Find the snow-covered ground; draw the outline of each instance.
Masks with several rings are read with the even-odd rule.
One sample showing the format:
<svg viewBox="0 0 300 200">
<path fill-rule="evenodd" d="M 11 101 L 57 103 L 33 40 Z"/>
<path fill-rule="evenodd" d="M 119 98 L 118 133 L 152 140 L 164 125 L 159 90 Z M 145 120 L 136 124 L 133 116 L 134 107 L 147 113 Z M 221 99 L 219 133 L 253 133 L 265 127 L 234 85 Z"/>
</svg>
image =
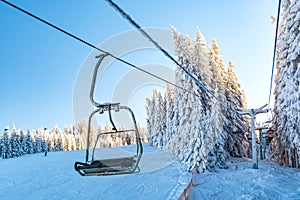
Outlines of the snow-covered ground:
<svg viewBox="0 0 300 200">
<path fill-rule="evenodd" d="M 43 154 L 26 155 L 22 157 L 0 160 L 0 199 L 77 199 L 177 199 L 180 194 L 191 178 L 191 174 L 184 171 L 185 167 L 179 163 L 174 157 L 162 151 L 157 150 L 149 145 L 144 145 L 145 152 L 141 164 L 141 172 L 133 174 L 108 176 L 82 177 L 75 171 L 73 166 L 75 161 L 84 161 L 85 151 L 55 152 L 50 152 L 46 158 Z M 300 170 L 281 167 L 275 164 L 264 162 L 259 162 L 259 170 L 252 169 L 252 164 L 250 160 L 244 159 L 231 159 L 228 161 L 229 169 L 218 169 L 216 173 L 206 172 L 200 175 L 195 175 L 194 180 L 195 185 L 190 192 L 193 199 L 300 199 Z M 123 147 L 119 149 L 133 151 L 134 147 Z"/>
<path fill-rule="evenodd" d="M 141 172 L 133 174 L 106 176 L 84 177 L 80 176 L 74 169 L 74 161 L 84 161 L 86 151 L 55 152 L 49 152 L 47 157 L 42 154 L 27 155 L 22 157 L 7 159 L 0 159 L 0 200 L 9 199 L 20 200 L 29 199 L 88 199 L 161 199 L 176 199 L 187 185 L 190 178 L 190 174 L 184 171 L 183 166 L 174 160 L 172 156 L 156 149 L 148 145 L 144 145 L 144 153 L 141 162 Z M 130 151 L 135 149 L 130 147 L 122 147 Z"/>
<path fill-rule="evenodd" d="M 194 181 L 195 185 L 191 192 L 192 199 L 233 199 L 237 200 L 240 199 L 251 200 L 255 199 L 272 200 L 276 199 L 281 200 L 283 199 L 300 200 L 300 169 L 294 169 L 282 167 L 272 163 L 264 162 L 259 162 L 259 169 L 252 169 L 253 163 L 248 159 L 241 159 L 236 158 L 228 160 L 229 169 L 221 169 L 217 170 L 217 173 L 213 173 L 207 172 L 201 175 L 194 176 Z"/>
</svg>

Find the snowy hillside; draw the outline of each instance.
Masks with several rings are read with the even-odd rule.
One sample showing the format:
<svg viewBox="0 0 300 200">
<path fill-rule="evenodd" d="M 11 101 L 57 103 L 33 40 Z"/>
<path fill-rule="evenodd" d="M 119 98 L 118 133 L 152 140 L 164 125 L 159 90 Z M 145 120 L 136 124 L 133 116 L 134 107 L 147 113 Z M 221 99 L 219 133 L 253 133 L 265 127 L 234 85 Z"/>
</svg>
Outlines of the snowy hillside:
<svg viewBox="0 0 300 200">
<path fill-rule="evenodd" d="M 145 149 L 144 160 L 141 161 L 141 172 L 135 174 L 107 176 L 85 177 L 80 176 L 73 168 L 74 162 L 84 158 L 84 151 L 55 152 L 50 152 L 46 158 L 43 154 L 26 155 L 18 158 L 0 159 L 0 199 L 70 199 L 177 199 L 180 194 L 187 185 L 191 177 L 190 173 L 183 170 L 187 167 L 180 164 L 171 155 L 144 144 Z M 241 159 L 233 159 L 228 161 L 229 169 L 217 170 L 217 173 L 212 173 L 207 171 L 203 174 L 194 177 L 195 186 L 191 191 L 191 196 L 194 199 L 300 199 L 300 170 L 285 168 L 274 164 L 259 162 L 259 170 L 252 169 L 252 164 L 249 160 Z M 130 147 L 121 147 L 131 151 Z"/>
<path fill-rule="evenodd" d="M 145 152 L 141 161 L 141 172 L 136 174 L 107 176 L 85 177 L 80 176 L 74 169 L 74 161 L 83 161 L 85 155 L 85 151 L 53 152 L 49 152 L 47 157 L 41 154 L 26 155 L 18 158 L 0 159 L 0 200 L 11 199 L 52 199 L 121 199 L 176 199 L 187 185 L 190 178 L 190 174 L 186 172 L 182 173 L 183 167 L 178 162 L 174 161 L 172 156 L 161 151 L 156 151 L 152 146 L 144 145 Z M 122 147 L 129 149 L 131 147 Z"/>
</svg>

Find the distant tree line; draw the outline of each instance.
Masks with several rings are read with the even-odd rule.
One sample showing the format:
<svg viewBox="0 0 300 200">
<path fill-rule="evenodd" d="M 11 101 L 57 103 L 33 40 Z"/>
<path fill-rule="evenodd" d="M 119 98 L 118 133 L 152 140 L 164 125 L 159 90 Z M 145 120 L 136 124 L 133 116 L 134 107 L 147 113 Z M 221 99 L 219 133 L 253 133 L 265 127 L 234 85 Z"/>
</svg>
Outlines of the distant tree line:
<svg viewBox="0 0 300 200">
<path fill-rule="evenodd" d="M 22 130 L 17 130 L 14 126 L 11 131 L 9 128 L 4 129 L 3 135 L 0 138 L 0 154 L 3 159 L 22 156 L 26 154 L 30 154 L 53 151 L 59 151 L 80 150 L 85 146 L 83 138 L 81 134 L 77 130 L 74 126 L 66 127 L 62 130 L 57 126 L 55 126 L 51 129 L 44 129 L 42 128 L 34 130 L 28 130 L 26 133 Z"/>
<path fill-rule="evenodd" d="M 70 126 L 69 127 L 65 126 L 61 130 L 56 124 L 52 129 L 41 128 L 33 130 L 24 131 L 13 126 L 11 130 L 9 128 L 5 128 L 2 134 L 0 132 L 0 155 L 2 159 L 17 157 L 22 156 L 28 154 L 32 154 L 44 152 L 61 151 L 68 151 L 85 149 L 86 147 L 87 121 L 83 121 Z M 119 134 L 109 134 L 99 137 L 97 148 L 111 147 L 129 145 L 135 143 L 135 137 L 133 133 Z M 142 141 L 147 143 L 147 136 L 146 129 L 139 125 L 139 130 L 142 136 Z M 97 130 L 97 133 L 104 132 L 113 129 L 107 124 L 102 128 L 100 125 Z M 92 127 L 92 136 L 91 141 L 94 145 L 98 134 L 95 134 L 96 130 Z M 95 147 L 92 144 L 91 147 Z"/>
</svg>

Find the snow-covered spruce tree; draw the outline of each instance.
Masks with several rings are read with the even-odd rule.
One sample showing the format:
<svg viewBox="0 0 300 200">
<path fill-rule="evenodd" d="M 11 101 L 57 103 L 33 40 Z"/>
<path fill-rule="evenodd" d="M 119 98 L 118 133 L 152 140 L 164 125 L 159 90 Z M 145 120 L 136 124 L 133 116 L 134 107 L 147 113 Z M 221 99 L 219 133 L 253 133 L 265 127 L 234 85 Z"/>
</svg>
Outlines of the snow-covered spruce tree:
<svg viewBox="0 0 300 200">
<path fill-rule="evenodd" d="M 34 152 L 34 140 L 30 131 L 28 129 L 26 136 L 26 142 L 27 150 L 26 154 L 33 154 Z"/>
<path fill-rule="evenodd" d="M 34 134 L 34 138 L 35 144 L 34 142 L 35 148 L 34 146 L 35 151 L 33 152 L 38 153 L 44 152 L 46 147 L 45 148 L 44 133 L 44 129 L 42 128 L 38 128 L 40 129 L 37 129 L 31 132 L 35 133 Z"/>
<path fill-rule="evenodd" d="M 246 108 L 244 109 L 248 108 L 246 96 L 245 90 L 243 88 L 241 91 L 242 106 L 242 108 Z"/>
<path fill-rule="evenodd" d="M 154 89 L 152 95 L 149 96 L 146 100 L 146 107 L 148 116 L 147 123 L 149 135 L 149 141 L 151 145 L 161 148 L 164 146 L 163 141 L 166 129 L 166 104 L 164 99 L 161 93 L 156 89 Z"/>
<path fill-rule="evenodd" d="M 107 147 L 103 142 L 105 141 L 101 139 L 103 138 L 100 137 L 100 139 L 97 144 L 96 148 L 103 148 Z M 111 143 L 111 135 L 107 135 L 106 138 L 106 143 Z M 97 134 L 98 133 L 102 133 L 103 131 L 103 127 L 102 126 L 98 126 Z"/>
<path fill-rule="evenodd" d="M 86 142 L 87 137 L 88 127 L 88 123 L 87 119 L 85 119 L 83 120 L 75 123 L 75 126 L 77 130 L 76 132 L 78 136 L 81 138 L 77 141 L 83 142 L 81 146 L 84 148 L 86 148 L 87 140 Z M 90 144 L 92 144 L 97 136 L 97 132 L 98 128 L 95 128 L 93 124 L 93 122 L 91 126 L 90 140 Z"/>
<path fill-rule="evenodd" d="M 3 159 L 12 157 L 12 151 L 10 139 L 10 132 L 8 128 L 5 128 L 4 131 L 3 136 L 2 153 L 2 157 Z"/>
<path fill-rule="evenodd" d="M 226 114 L 227 123 L 225 125 L 226 132 L 228 133 L 228 138 L 226 142 L 226 148 L 230 155 L 234 157 L 242 157 L 242 156 L 246 157 L 250 156 L 248 150 L 250 145 L 247 139 L 246 134 L 247 127 L 245 126 L 247 123 L 243 117 L 236 112 L 239 109 L 243 108 L 243 98 L 242 93 L 240 89 L 240 85 L 234 70 L 234 66 L 230 60 L 229 62 L 225 86 L 226 90 L 226 96 L 228 108 Z"/>
<path fill-rule="evenodd" d="M 181 160 L 184 160 L 188 153 L 186 151 L 190 148 L 190 141 L 193 139 L 192 135 L 196 134 L 192 128 L 193 123 L 192 118 L 192 114 L 194 107 L 195 103 L 194 99 L 195 101 L 194 95 L 190 94 L 186 91 L 182 97 L 181 97 L 179 102 L 180 108 L 180 116 L 181 116 L 178 129 L 178 134 L 180 139 L 179 148 L 181 149 L 181 153 L 178 155 Z M 184 88 L 188 91 L 193 91 L 193 84 L 192 80 L 187 80 L 184 86 Z"/>
<path fill-rule="evenodd" d="M 156 116 L 155 118 L 157 127 L 156 132 L 156 140 L 155 138 L 156 143 L 155 146 L 157 146 L 159 148 L 163 148 L 164 144 L 164 140 L 166 128 L 166 108 L 165 101 L 161 93 L 162 92 L 158 92 L 156 102 L 157 100 L 156 104 L 155 109 L 156 107 L 155 116 Z"/>
<path fill-rule="evenodd" d="M 184 91 L 181 89 L 175 86 L 174 91 L 174 106 L 173 111 L 174 109 L 174 115 L 172 119 L 172 135 L 170 138 L 169 142 L 167 143 L 166 148 L 168 151 L 172 152 L 176 155 L 180 154 L 182 149 L 178 149 L 178 144 L 179 144 L 178 140 L 180 141 L 181 139 L 178 130 L 180 122 L 181 114 L 180 110 L 181 110 L 178 97 L 182 96 Z M 171 27 L 173 35 L 175 46 L 175 52 L 177 56 L 178 62 L 182 65 L 184 61 L 183 62 L 183 57 L 182 50 L 183 52 L 184 41 L 183 37 L 178 30 L 173 27 Z M 175 71 L 175 84 L 180 87 L 183 88 L 184 80 L 184 74 L 183 70 L 176 66 Z"/>
<path fill-rule="evenodd" d="M 191 153 L 190 149 L 193 149 L 193 145 L 198 134 L 199 137 L 198 131 L 201 130 L 199 118 L 201 114 L 202 108 L 199 97 L 194 94 L 199 88 L 190 77 L 185 74 L 184 79 L 183 88 L 184 88 L 183 92 L 183 96 L 179 97 L 180 115 L 179 128 L 178 130 L 181 135 L 182 141 L 182 149 L 184 150 L 182 159 L 187 161 L 186 157 L 190 157 L 193 151 Z M 194 64 L 194 60 L 195 46 L 193 42 L 189 36 L 185 36 L 183 41 L 184 46 L 182 54 L 184 58 L 182 66 L 190 73 L 194 75 L 199 71 Z M 189 166 L 191 164 L 188 162 Z"/>
<path fill-rule="evenodd" d="M 63 135 L 60 133 L 57 134 L 56 139 L 57 143 L 56 141 L 56 149 L 58 152 L 60 148 L 67 151 L 73 150 L 71 148 L 71 143 L 72 143 L 70 135 L 69 137 L 70 133 L 70 132 L 67 126 L 65 124 L 64 126 L 64 130 Z"/>
<path fill-rule="evenodd" d="M 211 90 L 212 81 L 212 72 L 210 68 L 210 64 L 208 50 L 207 51 L 206 41 L 199 28 L 197 26 L 196 31 L 196 39 L 195 43 L 193 61 L 192 60 L 194 67 L 194 73 L 196 77 L 199 81 L 203 83 L 207 89 Z M 212 104 L 211 100 L 212 96 L 205 91 L 206 90 L 200 87 L 197 87 L 198 94 L 202 94 L 197 97 L 201 100 L 202 109 L 203 109 L 201 113 L 202 117 L 202 118 L 209 117 L 210 115 L 210 111 Z M 204 122 L 206 125 L 207 127 L 207 122 Z"/>
<path fill-rule="evenodd" d="M 205 111 L 201 99 L 197 95 L 190 94 L 187 103 L 191 109 L 190 112 L 189 129 L 187 125 L 186 128 L 188 131 L 185 143 L 186 143 L 184 151 L 184 156 L 183 160 L 188 166 L 189 171 L 196 167 L 200 167 L 201 171 L 202 171 L 206 168 L 205 163 L 208 154 L 205 143 L 205 138 L 207 134 L 208 127 L 207 125 L 209 122 L 209 117 Z M 194 88 L 190 91 L 198 91 L 198 86 L 191 80 L 189 80 L 187 85 L 190 84 L 190 88 Z"/>
<path fill-rule="evenodd" d="M 167 150 L 173 153 L 179 157 L 179 159 L 184 160 L 184 155 L 185 147 L 188 145 L 190 136 L 189 124 L 191 124 L 190 120 L 191 108 L 189 107 L 193 102 L 185 102 L 190 100 L 189 92 L 186 91 L 192 91 L 191 85 L 192 84 L 187 84 L 187 79 L 191 79 L 184 73 L 184 71 L 178 67 L 176 67 L 175 72 L 176 77 L 175 78 L 175 84 L 182 88 L 174 88 L 174 123 L 173 127 L 174 129 L 174 135 L 168 143 L 166 147 Z M 175 51 L 178 57 L 178 61 L 187 71 L 192 71 L 192 66 L 191 59 L 193 52 L 193 46 L 191 41 L 189 37 L 184 37 L 179 33 L 180 32 L 173 27 L 172 26 L 172 30 L 175 43 Z"/>
<path fill-rule="evenodd" d="M 86 148 L 86 144 L 87 128 L 87 122 L 88 121 L 84 120 L 83 121 L 76 123 L 76 129 L 78 133 L 77 132 L 78 136 L 79 137 L 80 137 L 79 141 L 82 142 L 82 149 L 85 148 Z"/>
<path fill-rule="evenodd" d="M 205 38 L 198 27 L 196 29 L 196 39 L 195 44 L 194 51 L 193 63 L 195 67 L 195 71 L 194 73 L 198 79 L 199 80 L 203 82 L 206 87 L 210 89 L 212 78 L 211 79 L 212 76 L 209 64 L 209 57 L 207 47 L 207 43 Z M 200 96 L 205 99 L 202 101 L 206 101 L 209 102 L 210 98 L 208 94 L 207 93 L 203 91 L 203 95 Z M 201 88 L 200 88 L 200 89 L 204 90 Z"/>
<path fill-rule="evenodd" d="M 147 98 L 146 99 L 146 105 L 147 121 L 147 125 L 149 137 L 148 140 L 151 145 L 153 144 L 153 136 L 156 135 L 155 130 L 155 98 L 156 93 L 153 90 L 153 93 Z"/>
<path fill-rule="evenodd" d="M 20 153 L 21 155 L 25 155 L 27 151 L 26 135 L 27 134 L 23 133 L 25 132 L 21 130 L 20 133 L 20 138 L 21 148 Z"/>
<path fill-rule="evenodd" d="M 68 147 L 65 148 L 67 149 L 64 149 L 64 144 L 65 146 L 63 139 L 68 133 L 68 129 L 64 124 L 64 128 L 63 132 L 58 126 L 59 125 L 55 125 L 50 131 L 51 139 L 50 144 L 51 148 L 51 151 L 57 151 L 68 150 Z"/>
<path fill-rule="evenodd" d="M 193 122 L 193 127 L 191 128 L 192 136 L 190 143 L 190 147 L 188 153 L 185 154 L 185 160 L 189 167 L 191 171 L 194 167 L 198 167 L 199 171 L 204 171 L 206 168 L 206 162 L 208 157 L 209 149 L 206 147 L 209 146 L 205 143 L 205 139 L 210 139 L 209 133 L 210 119 L 212 102 L 211 97 L 205 90 L 205 89 L 195 85 L 193 82 L 193 87 L 194 93 L 200 95 L 193 97 L 197 97 L 193 101 L 195 102 L 191 117 Z M 209 60 L 208 53 L 206 45 L 206 41 L 199 28 L 197 26 L 196 33 L 196 40 L 194 46 L 194 50 L 192 60 L 193 66 L 193 70 L 192 72 L 199 81 L 203 83 L 206 87 L 206 88 L 210 89 L 211 79 L 212 74 L 209 65 Z"/>
<path fill-rule="evenodd" d="M 75 123 L 73 127 L 74 130 L 73 131 L 75 138 L 76 146 L 76 150 L 79 150 L 84 149 L 85 143 L 84 144 L 84 140 L 83 136 L 84 137 L 86 133 L 82 132 L 80 132 L 79 127 L 79 123 Z"/>
<path fill-rule="evenodd" d="M 148 132 L 147 127 L 145 127 L 138 122 L 137 125 L 138 129 L 141 139 L 142 143 L 147 143 L 148 141 Z M 135 144 L 135 140 L 134 138 L 134 142 Z M 133 128 L 134 130 L 134 127 Z"/>
<path fill-rule="evenodd" d="M 48 152 L 52 150 L 52 149 L 51 145 L 53 144 L 53 140 L 54 140 L 52 132 L 54 131 L 47 129 L 45 129 L 43 135 L 44 133 L 43 138 L 45 141 L 47 145 L 47 149 L 46 149 Z"/>
<path fill-rule="evenodd" d="M 42 140 L 38 134 L 37 134 L 34 136 L 35 140 L 35 145 L 34 149 L 35 153 L 39 153 L 42 152 Z"/>
<path fill-rule="evenodd" d="M 215 39 L 213 39 L 212 44 L 209 50 L 210 65 L 212 74 L 211 88 L 214 94 L 218 98 L 212 98 L 213 105 L 211 109 L 210 123 L 210 128 L 208 138 L 205 143 L 210 145 L 206 148 L 210 150 L 209 155 L 207 159 L 207 168 L 212 170 L 216 166 L 223 166 L 227 157 L 228 157 L 228 153 L 225 149 L 225 144 L 228 137 L 228 133 L 224 128 L 227 119 L 225 115 L 227 110 L 226 101 L 225 86 L 226 78 L 226 73 L 224 68 L 224 64 L 221 57 L 220 49 Z"/>
<path fill-rule="evenodd" d="M 276 65 L 277 73 L 275 79 L 275 88 L 274 92 L 275 96 L 274 115 L 274 124 L 276 136 L 273 140 L 272 145 L 272 149 L 275 161 L 282 165 L 300 168 L 300 130 L 299 126 L 300 122 L 300 108 L 299 104 L 300 98 L 299 84 L 300 80 L 300 50 L 299 46 L 300 42 L 300 36 L 299 32 L 300 24 L 300 1 L 294 1 L 284 0 L 282 3 L 278 44 L 277 61 Z"/>
<path fill-rule="evenodd" d="M 189 107 L 191 108 L 190 121 L 190 128 L 187 139 L 188 139 L 188 145 L 184 153 L 184 159 L 185 163 L 189 166 L 189 170 L 191 170 L 195 167 L 199 167 L 199 170 L 202 171 L 206 168 L 206 162 L 208 157 L 209 149 L 208 150 L 207 145 L 204 140 L 209 138 L 208 134 L 208 125 L 210 122 L 210 114 L 211 98 L 207 92 L 202 88 L 198 86 L 190 79 L 187 82 L 186 86 L 190 86 L 184 89 L 193 93 L 186 93 L 189 97 L 189 101 L 186 102 L 193 102 Z M 206 42 L 204 37 L 200 31 L 197 27 L 196 34 L 196 41 L 194 44 L 190 42 L 187 43 L 188 46 L 193 45 L 193 48 L 189 47 L 194 51 L 190 54 L 190 58 L 193 67 L 189 71 L 201 82 L 209 88 L 208 84 L 211 80 L 211 75 L 209 67 L 208 52 L 206 48 Z M 194 94 L 198 94 L 197 96 Z"/>
<path fill-rule="evenodd" d="M 47 150 L 48 144 L 47 143 L 44 139 L 41 140 L 41 144 L 42 152 L 48 151 Z"/>
<path fill-rule="evenodd" d="M 167 88 L 165 94 L 166 112 L 166 130 L 165 134 L 164 141 L 163 141 L 165 145 L 167 144 L 170 139 L 174 136 L 173 127 L 174 109 L 174 88 L 170 85 L 168 83 Z M 164 147 L 165 149 L 165 146 Z"/>
<path fill-rule="evenodd" d="M 14 126 L 10 137 L 11 148 L 12 150 L 11 155 L 12 157 L 16 157 L 21 156 L 21 148 L 20 137 L 18 133 L 18 132 Z"/>
</svg>

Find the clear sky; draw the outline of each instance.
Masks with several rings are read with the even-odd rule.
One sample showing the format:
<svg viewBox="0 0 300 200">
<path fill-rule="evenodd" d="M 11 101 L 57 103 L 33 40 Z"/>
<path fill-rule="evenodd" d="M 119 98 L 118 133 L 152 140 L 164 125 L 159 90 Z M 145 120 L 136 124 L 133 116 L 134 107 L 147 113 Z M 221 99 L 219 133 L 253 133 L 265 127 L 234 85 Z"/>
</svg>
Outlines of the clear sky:
<svg viewBox="0 0 300 200">
<path fill-rule="evenodd" d="M 72 124 L 74 120 L 72 107 L 74 84 L 81 65 L 93 49 L 13 9 L 0 1 L 0 76 L 0 129 L 13 124 L 22 129 L 44 127 L 48 127 L 57 124 L 61 126 L 65 124 Z M 254 108 L 259 107 L 268 101 L 273 51 L 275 28 L 268 15 L 277 15 L 278 2 L 271 0 L 234 0 L 226 1 L 216 0 L 206 1 L 200 0 L 175 1 L 167 0 L 161 1 L 157 0 L 147 1 L 115 1 L 125 10 L 140 24 L 144 27 L 155 27 L 169 29 L 172 24 L 182 33 L 187 34 L 194 38 L 196 26 L 199 26 L 209 45 L 213 37 L 217 39 L 225 64 L 231 60 L 235 66 L 239 81 L 246 92 L 249 107 Z M 131 29 L 130 25 L 104 1 L 81 1 L 77 0 L 71 1 L 62 0 L 40 1 L 26 0 L 28 1 L 11 0 L 11 2 L 76 35 L 95 45 L 99 44 L 112 36 Z M 138 105 L 143 109 L 144 99 L 136 99 Z"/>
</svg>

